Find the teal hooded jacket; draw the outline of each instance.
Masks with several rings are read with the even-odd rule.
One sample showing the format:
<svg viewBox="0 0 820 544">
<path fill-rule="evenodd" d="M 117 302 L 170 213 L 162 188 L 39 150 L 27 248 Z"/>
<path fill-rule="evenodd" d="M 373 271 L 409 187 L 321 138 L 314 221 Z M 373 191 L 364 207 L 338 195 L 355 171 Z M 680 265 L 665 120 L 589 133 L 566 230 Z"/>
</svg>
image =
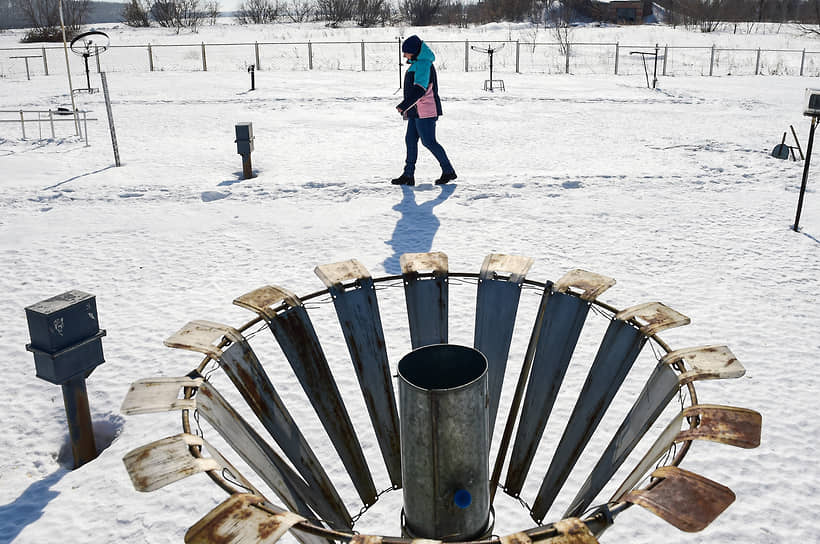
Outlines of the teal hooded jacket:
<svg viewBox="0 0 820 544">
<path fill-rule="evenodd" d="M 408 61 L 411 65 L 405 73 L 403 89 L 403 101 L 397 106 L 407 118 L 430 117 L 436 117 L 442 114 L 441 104 L 438 92 L 437 76 L 434 64 L 435 56 L 431 49 L 423 41 L 418 55 Z"/>
</svg>

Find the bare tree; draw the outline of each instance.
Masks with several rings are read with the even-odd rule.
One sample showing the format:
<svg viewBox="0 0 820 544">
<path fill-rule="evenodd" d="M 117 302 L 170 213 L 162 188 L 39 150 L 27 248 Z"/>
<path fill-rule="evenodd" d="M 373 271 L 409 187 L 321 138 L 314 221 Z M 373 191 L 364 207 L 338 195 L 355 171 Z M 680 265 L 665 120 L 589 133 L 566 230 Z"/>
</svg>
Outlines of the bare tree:
<svg viewBox="0 0 820 544">
<path fill-rule="evenodd" d="M 199 4 L 199 0 L 155 0 L 150 9 L 150 13 L 153 19 L 162 27 L 174 29 L 178 34 L 182 28 L 187 28 L 196 33 L 204 18 L 204 13 Z"/>
<path fill-rule="evenodd" d="M 43 41 L 62 41 L 62 36 L 59 3 L 52 0 L 21 0 L 19 4 L 20 9 L 31 29 L 24 37 L 22 41 L 26 42 Z M 63 19 L 65 23 L 66 35 L 69 39 L 78 33 L 87 16 L 89 0 L 63 0 Z"/>
<path fill-rule="evenodd" d="M 150 27 L 149 12 L 149 7 L 147 4 L 146 0 L 132 0 L 123 7 L 122 17 L 125 24 L 132 27 Z"/>
<path fill-rule="evenodd" d="M 390 17 L 390 6 L 383 0 L 357 0 L 356 7 L 355 17 L 357 24 L 361 27 L 370 27 L 385 23 Z"/>
<path fill-rule="evenodd" d="M 241 24 L 263 24 L 275 22 L 279 18 L 281 10 L 280 4 L 275 0 L 245 0 L 240 6 L 236 14 L 237 21 Z"/>
<path fill-rule="evenodd" d="M 309 21 L 315 14 L 315 3 L 311 0 L 291 0 L 287 6 L 286 13 L 289 20 L 297 23 Z"/>
<path fill-rule="evenodd" d="M 550 0 L 547 5 L 545 21 L 554 39 L 558 42 L 561 54 L 568 55 L 572 41 L 572 23 L 576 15 L 574 6 L 570 1 Z"/>
<path fill-rule="evenodd" d="M 325 21 L 327 25 L 332 27 L 337 26 L 342 22 L 352 20 L 353 18 L 356 0 L 317 0 L 317 14 L 319 19 Z"/>
<path fill-rule="evenodd" d="M 218 18 L 219 18 L 221 11 L 219 3 L 217 0 L 209 0 L 205 2 L 204 9 L 204 13 L 207 18 L 208 24 L 212 26 L 216 24 Z"/>
<path fill-rule="evenodd" d="M 400 5 L 400 11 L 410 26 L 426 26 L 432 24 L 434 19 L 437 15 L 442 6 L 442 0 L 401 0 Z"/>
</svg>

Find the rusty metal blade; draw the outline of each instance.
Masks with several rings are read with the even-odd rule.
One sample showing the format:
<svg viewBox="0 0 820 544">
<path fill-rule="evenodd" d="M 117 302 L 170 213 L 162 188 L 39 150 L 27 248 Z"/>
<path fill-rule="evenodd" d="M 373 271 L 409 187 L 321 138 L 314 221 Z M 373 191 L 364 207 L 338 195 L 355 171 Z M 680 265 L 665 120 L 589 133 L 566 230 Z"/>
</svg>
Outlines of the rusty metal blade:
<svg viewBox="0 0 820 544">
<path fill-rule="evenodd" d="M 503 383 L 519 302 L 522 284 L 529 269 L 533 262 L 533 258 L 498 254 L 490 254 L 485 259 L 480 272 L 477 294 L 474 342 L 474 347 L 485 355 L 488 363 L 489 415 L 490 441 L 492 439 Z M 507 279 L 501 274 L 508 274 Z"/>
<path fill-rule="evenodd" d="M 269 307 L 284 299 L 284 289 L 269 287 L 276 290 L 272 298 L 256 298 L 255 311 L 264 317 L 305 392 L 365 505 L 373 504 L 376 500 L 376 489 L 359 441 L 314 328 L 305 308 L 294 294 L 289 297 L 289 307 L 277 313 Z"/>
<path fill-rule="evenodd" d="M 193 457 L 189 447 L 203 445 L 203 440 L 199 437 L 185 433 L 162 439 L 133 450 L 124 456 L 123 461 L 134 486 L 137 491 L 150 492 L 192 475 L 207 471 L 221 469 L 219 463 L 215 459 Z"/>
<path fill-rule="evenodd" d="M 704 529 L 734 501 L 736 495 L 728 488 L 697 474 L 672 466 L 658 468 L 651 476 L 662 479 L 646 490 L 635 490 L 626 495 L 625 500 L 644 507 L 679 529 L 688 532 L 696 532 Z"/>
<path fill-rule="evenodd" d="M 312 507 L 321 516 L 327 516 L 321 496 L 317 498 L 307 485 L 299 476 L 230 405 L 213 386 L 206 382 L 198 390 L 196 397 L 198 413 L 211 424 L 214 428 L 231 446 L 234 450 L 275 493 L 283 502 L 287 508 L 306 517 L 313 517 Z M 326 519 L 334 519 L 332 513 Z"/>
<path fill-rule="evenodd" d="M 316 273 L 324 282 L 332 296 L 337 315 L 378 442 L 391 482 L 395 486 L 401 486 L 401 467 L 398 413 L 375 289 L 373 281 L 369 274 L 357 260 L 316 267 Z M 355 280 L 354 288 L 346 288 L 342 283 L 348 280 Z"/>
<path fill-rule="evenodd" d="M 185 544 L 211 544 L 217 542 L 224 544 L 272 544 L 279 540 L 292 526 L 304 520 L 302 516 L 289 512 L 272 514 L 258 507 L 265 502 L 262 497 L 245 494 L 235 494 L 222 503 L 191 527 L 186 533 L 184 540 Z"/>
<path fill-rule="evenodd" d="M 544 541 L 545 544 L 598 544 L 597 540 L 584 522 L 577 518 L 564 518 L 552 525 L 559 534 L 556 536 Z"/>
<path fill-rule="evenodd" d="M 672 365 L 682 361 L 689 369 L 680 375 L 681 384 L 686 384 L 696 380 L 737 378 L 745 375 L 745 369 L 727 346 L 715 345 L 706 346 L 676 350 L 668 353 L 661 359 L 662 363 Z"/>
<path fill-rule="evenodd" d="M 434 344 L 448 343 L 448 281 L 447 256 L 442 253 L 414 253 L 401 255 L 400 260 L 403 277 L 412 349 Z M 419 277 L 419 271 L 432 270 L 433 277 Z"/>
<path fill-rule="evenodd" d="M 223 454 L 206 440 L 202 439 L 204 449 L 219 465 L 222 469 L 221 475 L 228 481 L 233 484 L 237 484 L 245 490 L 253 494 L 263 497 L 263 494 L 239 471 L 228 460 Z"/>
<path fill-rule="evenodd" d="M 587 508 L 624 462 L 679 390 L 678 376 L 667 364 L 659 363 L 651 374 L 640 395 L 604 452 L 589 475 L 564 515 L 565 517 L 582 515 Z"/>
<path fill-rule="evenodd" d="M 683 416 L 688 418 L 697 417 L 699 421 L 697 427 L 683 430 L 676 436 L 676 441 L 684 441 L 698 439 L 713 441 L 748 449 L 758 447 L 760 443 L 762 416 L 756 411 L 736 407 L 712 405 L 697 405 L 686 408 L 683 412 Z"/>
<path fill-rule="evenodd" d="M 555 283 L 555 291 L 563 293 L 568 292 L 570 288 L 579 288 L 583 290 L 579 298 L 588 301 L 594 300 L 617 282 L 613 279 L 605 276 L 579 269 L 574 269 L 566 274 Z"/>
<path fill-rule="evenodd" d="M 637 329 L 625 321 L 615 319 L 610 324 L 603 339 L 555 453 L 532 508 L 533 519 L 540 523 L 557 496 L 628 373 L 646 341 L 646 337 Z"/>
<path fill-rule="evenodd" d="M 164 341 L 165 345 L 169 347 L 188 350 L 205 354 L 215 359 L 221 355 L 221 350 L 217 344 L 225 337 L 232 341 L 240 337 L 239 333 L 234 329 L 226 325 L 204 320 L 195 320 L 188 323 L 182 328 Z"/>
<path fill-rule="evenodd" d="M 512 496 L 518 496 L 523 486 L 561 386 L 589 310 L 589 303 L 576 296 L 562 293 L 545 291 L 544 296 L 546 302 L 540 331 L 534 331 L 538 336 L 537 346 L 509 465 L 504 490 Z"/>
<path fill-rule="evenodd" d="M 345 526 L 352 527 L 352 520 L 341 498 L 281 399 L 250 345 L 244 339 L 232 344 L 223 350 L 219 360 L 223 369 L 261 422 L 308 485 L 324 503 L 323 511 L 335 513 L 330 519 Z"/>
<path fill-rule="evenodd" d="M 641 332 L 647 336 L 652 336 L 664 330 L 690 324 L 690 319 L 686 316 L 659 302 L 650 302 L 631 307 L 623 310 L 616 315 L 616 319 L 627 321 L 634 320 L 639 323 Z"/>
<path fill-rule="evenodd" d="M 180 398 L 180 391 L 187 387 L 196 388 L 202 384 L 202 378 L 193 379 L 188 377 L 155 377 L 136 381 L 132 383 L 121 407 L 121 413 L 128 415 L 144 414 L 180 410 L 193 409 L 195 405 L 194 400 Z"/>
</svg>

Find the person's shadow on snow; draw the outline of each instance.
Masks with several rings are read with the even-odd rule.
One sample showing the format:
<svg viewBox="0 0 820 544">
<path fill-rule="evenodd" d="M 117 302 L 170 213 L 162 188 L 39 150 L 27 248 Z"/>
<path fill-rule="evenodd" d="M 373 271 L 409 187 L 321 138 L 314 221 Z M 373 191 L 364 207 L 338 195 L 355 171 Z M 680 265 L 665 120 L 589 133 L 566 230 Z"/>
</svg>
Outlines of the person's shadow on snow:
<svg viewBox="0 0 820 544">
<path fill-rule="evenodd" d="M 14 501 L 5 505 L 0 505 L 0 543 L 9 543 L 15 539 L 25 527 L 37 521 L 42 515 L 49 502 L 58 496 L 59 492 L 52 490 L 51 487 L 60 481 L 67 472 L 66 470 L 58 470 L 50 475 L 33 483 Z"/>
<path fill-rule="evenodd" d="M 385 271 L 389 274 L 401 274 L 399 259 L 403 253 L 421 253 L 430 251 L 434 237 L 440 225 L 440 220 L 433 214 L 433 209 L 452 195 L 455 189 L 455 185 L 442 185 L 440 194 L 435 198 L 420 204 L 416 204 L 416 192 L 413 187 L 401 186 L 404 198 L 392 208 L 402 213 L 397 223 L 390 240 L 384 242 L 393 248 L 393 254 L 386 259 L 383 264 Z"/>
</svg>

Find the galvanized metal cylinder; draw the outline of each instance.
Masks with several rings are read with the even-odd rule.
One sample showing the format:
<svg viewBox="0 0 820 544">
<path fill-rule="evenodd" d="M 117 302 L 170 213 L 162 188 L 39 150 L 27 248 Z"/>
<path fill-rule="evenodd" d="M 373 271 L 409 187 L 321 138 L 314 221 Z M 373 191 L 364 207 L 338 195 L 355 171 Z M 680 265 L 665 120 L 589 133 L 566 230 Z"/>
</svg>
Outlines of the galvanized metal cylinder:
<svg viewBox="0 0 820 544">
<path fill-rule="evenodd" d="M 482 353 L 472 348 L 448 344 L 437 344 L 419 348 L 404 356 L 398 364 L 403 495 L 404 504 L 402 526 L 405 537 L 450 541 L 476 540 L 491 532 L 489 489 L 489 405 L 487 361 Z"/>
</svg>

